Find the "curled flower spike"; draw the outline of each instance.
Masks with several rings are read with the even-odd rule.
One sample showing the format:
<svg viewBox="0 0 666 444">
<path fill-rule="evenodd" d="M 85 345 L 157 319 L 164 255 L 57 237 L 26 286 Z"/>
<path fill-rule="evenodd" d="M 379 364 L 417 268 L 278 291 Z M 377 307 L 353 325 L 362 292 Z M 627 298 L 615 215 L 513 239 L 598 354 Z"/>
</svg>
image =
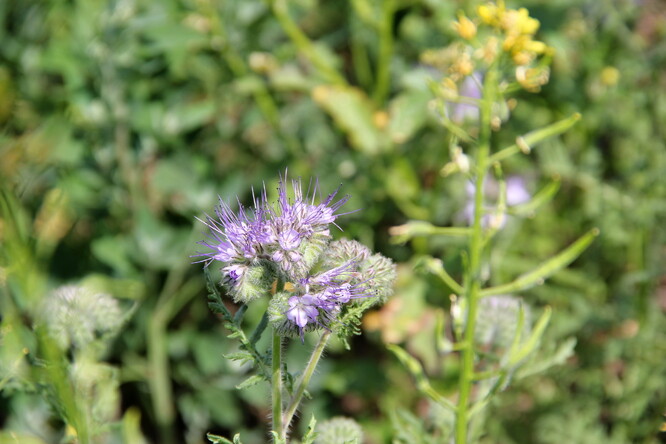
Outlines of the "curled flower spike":
<svg viewBox="0 0 666 444">
<path fill-rule="evenodd" d="M 213 251 L 201 253 L 194 256 L 205 257 L 199 262 L 205 262 L 207 266 L 213 261 L 225 262 L 251 260 L 258 258 L 262 251 L 262 234 L 265 230 L 263 217 L 264 213 L 262 207 L 255 202 L 255 207 L 250 216 L 245 208 L 239 202 L 239 210 L 237 214 L 233 212 L 230 206 L 220 198 L 219 205 L 215 210 L 216 219 L 206 215 L 206 221 L 197 218 L 210 229 L 210 240 L 197 242 Z"/>
<path fill-rule="evenodd" d="M 335 225 L 335 220 L 342 214 L 335 214 L 349 198 L 348 194 L 335 202 L 334 200 L 339 188 L 330 194 L 318 204 L 314 203 L 318 192 L 318 181 L 315 182 L 304 196 L 300 180 L 292 180 L 293 196 L 293 202 L 288 195 L 285 174 L 278 187 L 279 196 L 276 208 L 267 208 L 268 220 L 266 224 L 266 251 L 270 258 L 286 272 L 288 279 L 294 280 L 303 277 L 316 261 L 323 250 L 330 236 L 329 224 Z"/>
</svg>

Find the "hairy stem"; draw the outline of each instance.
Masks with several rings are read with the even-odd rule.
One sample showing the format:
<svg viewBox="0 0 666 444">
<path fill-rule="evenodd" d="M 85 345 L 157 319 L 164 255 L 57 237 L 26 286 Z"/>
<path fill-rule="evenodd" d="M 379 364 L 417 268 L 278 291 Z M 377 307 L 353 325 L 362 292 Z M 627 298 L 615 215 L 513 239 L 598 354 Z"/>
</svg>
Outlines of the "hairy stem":
<svg viewBox="0 0 666 444">
<path fill-rule="evenodd" d="M 272 342 L 272 362 L 271 380 L 272 394 L 272 428 L 279 438 L 283 438 L 285 434 L 285 429 L 282 414 L 282 337 L 278 334 L 276 329 L 273 327 Z M 276 284 L 275 293 L 281 292 L 284 288 L 284 280 L 278 279 Z"/>
<path fill-rule="evenodd" d="M 279 437 L 284 437 L 284 429 L 282 419 L 282 377 L 281 366 L 282 362 L 281 351 L 281 337 L 274 328 L 273 332 L 272 351 L 272 411 L 273 431 L 275 431 Z"/>
<path fill-rule="evenodd" d="M 329 339 L 332 331 L 325 331 L 322 335 L 312 354 L 306 367 L 298 382 L 297 388 L 285 412 L 283 422 L 285 428 L 283 438 L 286 438 L 286 433 L 307 387 Z"/>
<path fill-rule="evenodd" d="M 373 98 L 380 106 L 385 101 L 389 91 L 390 85 L 390 63 L 393 51 L 393 26 L 395 9 L 396 7 L 395 0 L 384 0 L 382 3 L 382 14 L 379 31 L 380 35 L 379 54 L 375 87 L 373 94 Z"/>
</svg>

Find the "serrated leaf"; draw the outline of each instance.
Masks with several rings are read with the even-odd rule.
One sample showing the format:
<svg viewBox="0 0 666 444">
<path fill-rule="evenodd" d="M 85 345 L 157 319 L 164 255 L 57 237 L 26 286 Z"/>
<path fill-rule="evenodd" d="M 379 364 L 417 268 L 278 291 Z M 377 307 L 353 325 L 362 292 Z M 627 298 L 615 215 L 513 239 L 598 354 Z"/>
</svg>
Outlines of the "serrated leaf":
<svg viewBox="0 0 666 444">
<path fill-rule="evenodd" d="M 236 386 L 236 389 L 240 389 L 239 390 L 247 388 L 255 385 L 265 380 L 264 376 L 258 375 L 253 375 L 248 378 Z"/>
<path fill-rule="evenodd" d="M 235 437 L 233 442 L 221 436 L 210 433 L 207 433 L 206 437 L 211 443 L 216 444 L 233 444 L 236 442 Z M 238 436 L 240 435 L 235 435 Z"/>
<path fill-rule="evenodd" d="M 245 362 L 253 360 L 253 358 L 252 354 L 246 351 L 242 351 L 240 352 L 228 353 L 223 355 L 226 359 Z"/>
<path fill-rule="evenodd" d="M 287 443 L 286 439 L 281 439 L 275 431 L 271 431 L 270 433 L 273 439 L 273 444 L 287 444 Z"/>
<path fill-rule="evenodd" d="M 316 420 L 314 414 L 313 414 L 308 425 L 308 428 L 302 440 L 302 444 L 313 444 L 318 434 L 315 430 L 316 426 Z"/>
<path fill-rule="evenodd" d="M 429 380 L 418 360 L 413 357 L 403 349 L 396 345 L 390 344 L 386 347 L 396 355 L 396 356 L 412 375 L 415 379 L 417 387 L 421 392 L 437 403 L 454 411 L 456 411 L 456 406 L 450 401 L 439 394 L 435 390 L 431 385 Z"/>
</svg>

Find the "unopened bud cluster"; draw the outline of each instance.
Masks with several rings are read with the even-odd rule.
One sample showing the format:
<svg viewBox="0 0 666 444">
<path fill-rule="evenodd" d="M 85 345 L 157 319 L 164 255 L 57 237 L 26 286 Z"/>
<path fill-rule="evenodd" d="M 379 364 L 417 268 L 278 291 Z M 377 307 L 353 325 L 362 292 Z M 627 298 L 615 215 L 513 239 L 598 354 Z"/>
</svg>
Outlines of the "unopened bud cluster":
<svg viewBox="0 0 666 444">
<path fill-rule="evenodd" d="M 281 335 L 298 335 L 319 328 L 331 329 L 347 307 L 354 306 L 358 300 L 371 298 L 378 303 L 390 295 L 395 274 L 393 262 L 378 254 L 373 255 L 368 248 L 357 242 L 348 240 L 331 241 L 330 227 L 341 214 L 337 213 L 349 196 L 336 200 L 337 189 L 317 204 L 318 183 L 311 183 L 308 192 L 304 194 L 300 180 L 292 180 L 293 199 L 288 196 L 286 176 L 279 184 L 277 202 L 269 203 L 264 189 L 260 197 L 255 199 L 253 208 L 245 208 L 239 203 L 238 213 L 222 200 L 216 210 L 216 217 L 207 217 L 205 223 L 210 230 L 210 238 L 199 243 L 211 250 L 200 254 L 207 266 L 215 261 L 222 262 L 222 284 L 236 302 L 246 303 L 267 295 L 271 296 L 268 310 L 270 321 Z"/>
<path fill-rule="evenodd" d="M 110 295 L 94 291 L 83 286 L 67 285 L 58 288 L 46 298 L 40 312 L 40 318 L 50 335 L 64 351 L 72 347 L 80 350 L 85 348 L 94 341 L 114 332 L 123 324 L 123 314 L 117 300 Z"/>
<path fill-rule="evenodd" d="M 528 307 L 519 298 L 509 295 L 500 295 L 483 298 L 480 302 L 475 332 L 475 340 L 476 342 L 492 349 L 507 349 L 512 343 L 516 335 L 520 334 L 522 338 L 526 338 L 530 330 L 531 322 L 531 313 Z M 519 315 L 521 310 L 523 311 L 523 318 L 522 331 L 517 333 Z"/>
</svg>

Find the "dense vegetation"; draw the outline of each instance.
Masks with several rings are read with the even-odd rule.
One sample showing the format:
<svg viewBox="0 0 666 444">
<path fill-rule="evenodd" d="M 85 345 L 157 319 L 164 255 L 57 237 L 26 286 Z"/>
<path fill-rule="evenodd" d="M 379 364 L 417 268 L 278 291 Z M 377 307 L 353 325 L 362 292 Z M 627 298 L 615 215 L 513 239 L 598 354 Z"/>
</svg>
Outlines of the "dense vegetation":
<svg viewBox="0 0 666 444">
<path fill-rule="evenodd" d="M 342 185 L 340 195 L 351 194 L 344 211 L 360 210 L 339 218 L 332 236 L 356 239 L 397 263 L 398 278 L 392 299 L 364 316 L 361 336 L 330 343 L 300 414 L 299 437 L 311 418 L 352 417 L 362 426 L 367 443 L 435 443 L 449 420 L 416 387 L 414 377 L 386 345 L 398 344 L 416 358 L 436 391 L 455 399 L 460 368 L 456 353 L 437 343 L 456 328 L 451 317 L 453 287 L 431 270 L 437 257 L 455 280 L 464 273 L 466 244 L 457 237 L 438 235 L 432 227 L 465 227 L 469 187 L 464 174 L 441 174 L 453 158 L 451 127 L 444 127 L 433 108 L 432 83 L 443 75 L 427 56 L 461 38 L 451 24 L 462 10 L 471 13 L 480 2 L 429 0 L 6 0 L 0 7 L 0 443 L 105 442 L 204 443 L 208 432 L 229 436 L 240 431 L 245 443 L 266 442 L 271 393 L 265 383 L 236 391 L 249 369 L 222 357 L 238 349 L 219 317 L 208 310 L 206 282 L 200 266 L 190 263 L 207 228 L 195 219 L 211 213 L 218 201 L 252 203 L 251 188 L 274 194 L 279 174 L 317 178 L 324 194 Z M 666 228 L 666 10 L 660 1 L 526 0 L 509 6 L 526 8 L 542 23 L 536 36 L 554 49 L 549 80 L 538 92 L 519 92 L 503 111 L 511 118 L 494 136 L 499 147 L 513 144 L 518 136 L 580 113 L 582 118 L 567 131 L 503 162 L 503 176 L 519 178 L 530 195 L 543 197 L 538 212 L 516 211 L 496 235 L 487 262 L 492 265 L 491 284 L 511 281 L 596 227 L 600 234 L 572 264 L 521 294 L 535 321 L 548 306 L 553 314 L 529 366 L 485 409 L 483 427 L 475 436 L 483 443 L 655 443 L 664 438 L 666 398 Z M 317 339 L 307 334 L 285 349 L 287 362 L 295 367 L 307 357 Z M 244 323 L 258 324 L 265 307 L 249 306 Z"/>
</svg>

